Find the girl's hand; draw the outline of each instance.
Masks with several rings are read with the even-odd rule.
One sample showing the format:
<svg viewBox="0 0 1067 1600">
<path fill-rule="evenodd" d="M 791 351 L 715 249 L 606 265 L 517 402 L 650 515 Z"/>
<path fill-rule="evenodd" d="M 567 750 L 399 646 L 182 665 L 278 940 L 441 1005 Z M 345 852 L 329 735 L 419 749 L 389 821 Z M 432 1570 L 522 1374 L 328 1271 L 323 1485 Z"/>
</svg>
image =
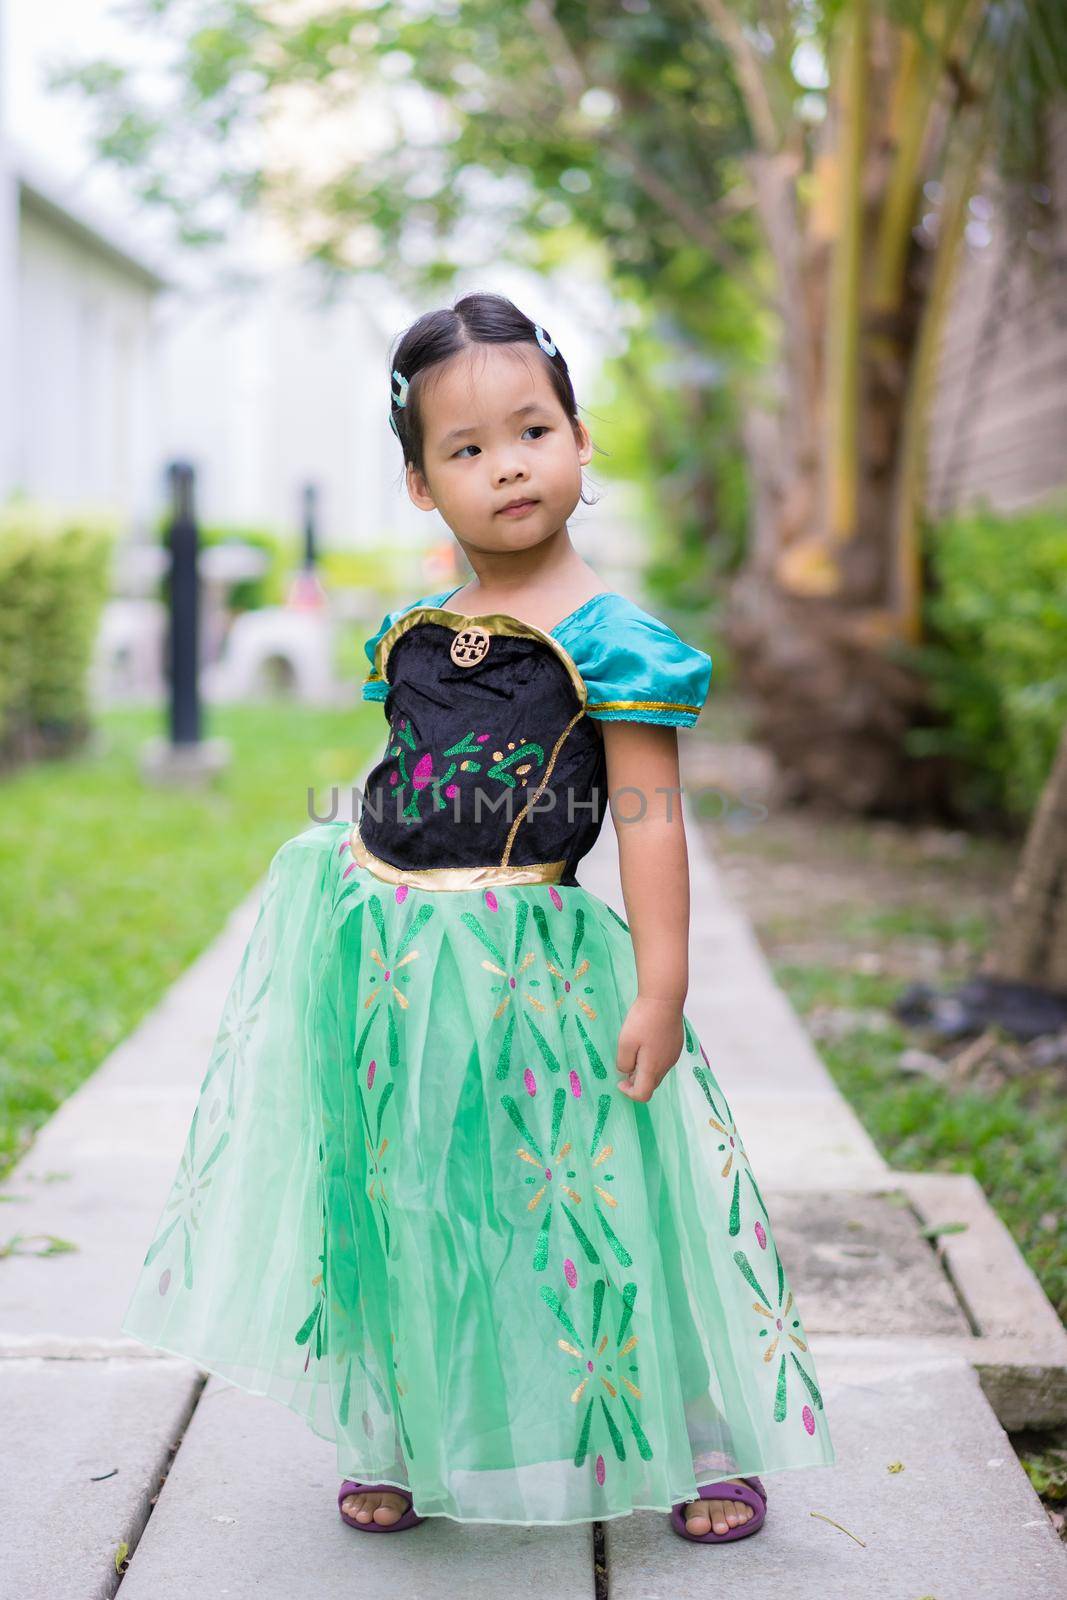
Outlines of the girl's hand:
<svg viewBox="0 0 1067 1600">
<path fill-rule="evenodd" d="M 667 1073 L 679 1059 L 684 1045 L 684 1029 L 681 1008 L 674 1002 L 639 995 L 628 1012 L 619 1035 L 616 1065 L 618 1071 L 626 1076 L 619 1078 L 618 1089 L 634 1101 L 647 1102 Z"/>
</svg>

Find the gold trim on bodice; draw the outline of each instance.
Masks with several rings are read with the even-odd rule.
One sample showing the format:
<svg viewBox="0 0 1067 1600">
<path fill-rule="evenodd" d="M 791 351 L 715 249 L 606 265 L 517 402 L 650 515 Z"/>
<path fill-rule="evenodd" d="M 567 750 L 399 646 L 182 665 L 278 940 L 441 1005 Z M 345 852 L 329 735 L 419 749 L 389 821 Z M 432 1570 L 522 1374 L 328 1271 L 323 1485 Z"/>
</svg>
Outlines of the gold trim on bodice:
<svg viewBox="0 0 1067 1600">
<path fill-rule="evenodd" d="M 353 860 L 384 881 L 427 890 L 476 890 L 504 885 L 539 883 L 556 883 L 561 880 L 566 864 L 564 860 L 520 866 L 496 865 L 403 869 L 383 860 L 369 851 L 362 839 L 356 823 L 351 829 L 349 839 Z"/>
<path fill-rule="evenodd" d="M 587 687 L 572 657 L 554 637 L 540 628 L 503 613 L 487 614 L 467 614 L 440 607 L 415 606 L 401 616 L 381 637 L 375 651 L 375 680 L 385 680 L 388 657 L 393 645 L 414 625 L 425 622 L 436 623 L 456 633 L 470 627 L 484 628 L 487 632 L 539 640 L 555 653 L 567 671 L 583 709 L 587 701 Z"/>
<path fill-rule="evenodd" d="M 586 713 L 587 687 L 573 659 L 552 635 L 535 626 L 503 613 L 469 615 L 441 607 L 416 606 L 402 615 L 381 637 L 375 651 L 375 673 L 385 680 L 389 655 L 395 643 L 414 626 L 426 622 L 438 624 L 457 635 L 469 630 L 476 639 L 482 635 L 487 643 L 481 659 L 489 652 L 493 633 L 539 641 L 553 652 L 566 670 L 579 703 L 578 709 L 557 737 L 540 782 L 512 823 L 499 862 L 486 865 L 403 869 L 374 855 L 366 846 L 356 824 L 349 835 L 353 859 L 385 881 L 429 889 L 478 889 L 497 885 L 560 882 L 566 867 L 566 860 L 511 866 L 510 859 L 520 826 L 545 789 L 569 734 Z"/>
</svg>

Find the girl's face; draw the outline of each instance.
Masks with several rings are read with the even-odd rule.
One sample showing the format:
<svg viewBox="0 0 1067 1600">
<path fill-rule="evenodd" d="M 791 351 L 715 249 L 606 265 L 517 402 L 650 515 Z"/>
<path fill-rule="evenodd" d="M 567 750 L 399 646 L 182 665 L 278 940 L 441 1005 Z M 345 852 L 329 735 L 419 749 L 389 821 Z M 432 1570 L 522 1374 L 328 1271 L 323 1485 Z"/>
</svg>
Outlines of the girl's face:
<svg viewBox="0 0 1067 1600">
<path fill-rule="evenodd" d="M 592 458 L 592 443 L 584 424 L 572 421 L 561 406 L 538 352 L 527 344 L 473 344 L 448 361 L 435 373 L 421 399 L 424 473 L 407 466 L 407 485 L 412 502 L 425 511 L 436 508 L 462 545 L 489 552 L 530 548 L 557 532 L 572 513 L 581 494 L 581 468 Z"/>
</svg>

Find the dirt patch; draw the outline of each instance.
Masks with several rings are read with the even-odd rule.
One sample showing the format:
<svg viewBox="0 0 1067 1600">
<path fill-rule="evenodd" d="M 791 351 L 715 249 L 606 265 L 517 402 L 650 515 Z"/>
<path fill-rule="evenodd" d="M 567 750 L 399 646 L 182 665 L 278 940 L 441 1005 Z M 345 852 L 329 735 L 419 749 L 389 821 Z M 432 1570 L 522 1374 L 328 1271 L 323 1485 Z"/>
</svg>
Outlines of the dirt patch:
<svg viewBox="0 0 1067 1600">
<path fill-rule="evenodd" d="M 936 983 L 955 979 L 971 969 L 984 948 L 1013 877 L 1021 843 L 950 830 L 844 818 L 808 808 L 785 807 L 777 799 L 777 774 L 767 753 L 738 735 L 744 729 L 744 702 L 731 701 L 685 737 L 681 749 L 688 825 L 699 827 L 716 860 L 727 891 L 750 920 L 768 957 L 776 962 L 839 965 L 870 974 Z"/>
</svg>

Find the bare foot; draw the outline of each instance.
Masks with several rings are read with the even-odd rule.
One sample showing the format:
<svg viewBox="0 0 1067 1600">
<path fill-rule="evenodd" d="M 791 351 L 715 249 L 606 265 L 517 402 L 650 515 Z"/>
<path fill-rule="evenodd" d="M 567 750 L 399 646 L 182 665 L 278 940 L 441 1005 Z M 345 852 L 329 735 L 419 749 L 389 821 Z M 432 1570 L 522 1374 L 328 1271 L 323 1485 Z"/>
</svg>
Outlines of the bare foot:
<svg viewBox="0 0 1067 1600">
<path fill-rule="evenodd" d="M 408 1507 L 408 1500 L 394 1491 L 363 1491 L 347 1495 L 342 1502 L 342 1510 L 348 1515 L 363 1523 L 376 1522 L 386 1526 L 395 1523 Z"/>
<path fill-rule="evenodd" d="M 751 1506 L 740 1499 L 699 1499 L 685 1504 L 686 1530 L 697 1535 L 712 1531 L 721 1534 L 736 1526 L 742 1525 L 752 1518 L 755 1513 Z M 742 1481 L 737 1478 L 723 1480 L 738 1484 Z"/>
</svg>

